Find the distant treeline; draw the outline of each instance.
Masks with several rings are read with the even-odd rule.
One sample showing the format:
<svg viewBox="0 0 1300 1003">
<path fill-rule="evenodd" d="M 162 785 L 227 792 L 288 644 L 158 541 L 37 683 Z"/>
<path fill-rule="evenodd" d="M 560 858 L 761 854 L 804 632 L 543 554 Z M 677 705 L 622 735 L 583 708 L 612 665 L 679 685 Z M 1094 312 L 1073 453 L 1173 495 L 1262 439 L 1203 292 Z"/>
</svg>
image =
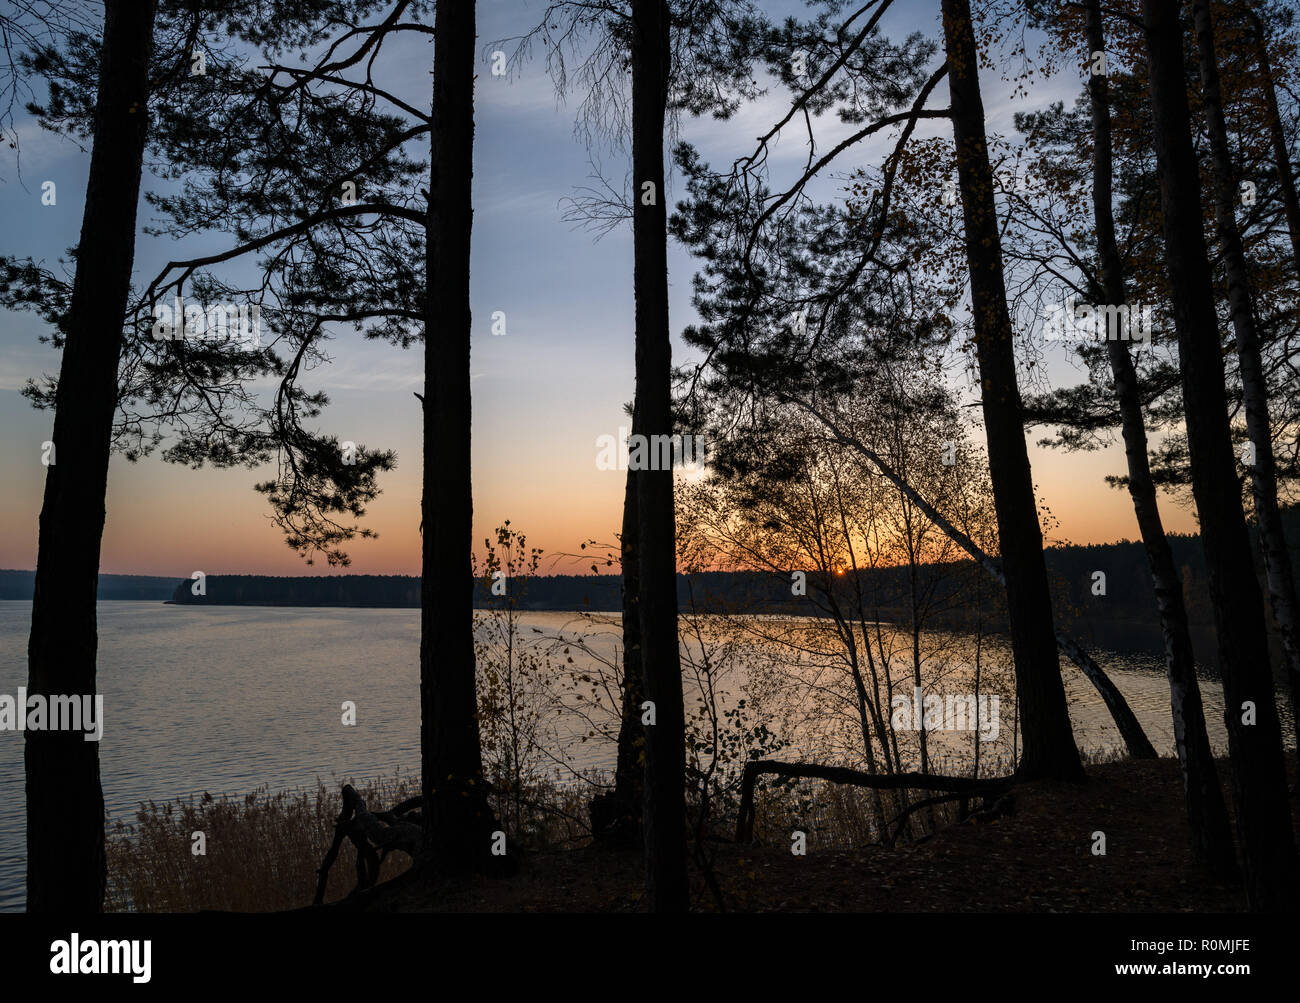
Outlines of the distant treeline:
<svg viewBox="0 0 1300 1003">
<path fill-rule="evenodd" d="M 419 608 L 421 578 L 415 576 L 351 575 L 284 577 L 253 575 L 207 575 L 201 582 L 187 579 L 175 584 L 170 596 L 171 602 L 199 605 L 334 606 Z M 200 586 L 205 594 L 195 596 L 194 592 Z"/>
<path fill-rule="evenodd" d="M 217 605 L 320 606 L 419 608 L 420 580 L 417 576 L 353 575 L 283 577 L 252 575 L 207 575 L 202 596 L 192 594 L 195 581 L 152 576 L 99 575 L 99 600 L 134 600 Z M 1126 541 L 1116 543 L 1051 547 L 1045 552 L 1062 620 L 1159 625 L 1155 598 L 1142 544 Z M 818 613 L 817 603 L 793 594 L 791 576 L 757 572 L 712 572 L 678 577 L 678 599 L 683 609 L 693 604 L 702 610 L 805 615 Z M 621 609 L 619 575 L 552 575 L 517 580 L 508 587 L 521 608 L 532 610 L 582 610 L 615 612 Z M 1198 536 L 1172 534 L 1169 539 L 1182 577 L 1191 623 L 1207 628 L 1213 623 L 1204 558 Z M 909 581 L 905 566 L 862 571 L 857 582 L 883 620 L 906 619 Z M 33 591 L 34 571 L 0 570 L 0 600 L 31 600 Z M 921 579 L 971 580 L 972 570 L 968 562 L 921 568 Z M 937 609 L 930 614 L 929 626 L 959 626 L 973 610 Z M 985 625 L 994 631 L 1003 627 L 996 590 L 985 590 L 984 611 L 992 617 Z M 1286 511 L 1290 541 L 1300 541 L 1300 510 Z M 474 582 L 476 607 L 487 608 L 495 600 L 479 581 Z M 856 584 L 850 574 L 836 581 L 837 588 L 846 599 Z M 815 594 L 815 575 L 809 574 L 808 593 Z M 1105 574 L 1104 595 L 1101 590 L 1097 572 Z"/>
<path fill-rule="evenodd" d="M 100 574 L 98 578 L 97 599 L 104 600 L 164 601 L 172 597 L 177 581 L 174 577 Z M 0 570 L 0 600 L 32 600 L 34 591 L 35 572 L 30 570 Z"/>
<path fill-rule="evenodd" d="M 359 575 L 292 577 L 208 575 L 203 583 L 204 595 L 194 595 L 195 582 L 188 579 L 172 585 L 171 601 L 184 604 L 394 607 L 419 608 L 420 577 Z M 1141 543 L 1123 542 L 1103 545 L 1057 547 L 1047 550 L 1048 564 L 1057 585 L 1058 595 L 1083 615 L 1144 619 L 1155 616 L 1155 599 Z M 708 572 L 678 577 L 678 596 L 681 607 L 766 613 L 812 613 L 807 597 L 793 594 L 791 575 L 759 572 Z M 621 608 L 619 576 L 550 575 L 510 581 L 509 592 L 523 609 L 617 611 Z M 909 573 L 904 566 L 861 571 L 858 580 L 871 605 L 890 610 L 907 605 Z M 1193 588 L 1205 578 L 1205 564 L 1197 536 L 1171 536 L 1176 560 Z M 972 574 L 968 561 L 922 568 L 923 578 L 955 579 Z M 476 606 L 489 607 L 494 599 L 481 581 L 474 582 Z M 1105 595 L 1094 595 L 1094 572 L 1105 574 Z M 851 575 L 837 580 L 837 590 L 853 590 Z M 807 593 L 816 593 L 816 576 L 809 572 Z M 988 590 L 990 610 L 996 608 L 996 591 Z"/>
</svg>

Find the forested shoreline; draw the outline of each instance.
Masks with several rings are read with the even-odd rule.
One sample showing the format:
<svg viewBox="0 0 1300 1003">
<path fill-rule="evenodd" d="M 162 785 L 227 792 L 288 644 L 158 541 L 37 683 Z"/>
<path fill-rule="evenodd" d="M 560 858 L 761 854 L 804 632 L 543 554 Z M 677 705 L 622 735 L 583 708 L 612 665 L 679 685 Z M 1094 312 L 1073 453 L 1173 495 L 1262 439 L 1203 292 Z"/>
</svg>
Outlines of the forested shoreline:
<svg viewBox="0 0 1300 1003">
<path fill-rule="evenodd" d="M 1159 611 L 1141 542 L 1123 540 L 1114 543 L 1049 547 L 1044 553 L 1060 618 L 1090 643 L 1115 652 L 1162 652 Z M 207 575 L 202 596 L 195 593 L 194 580 L 175 581 L 165 601 L 180 605 L 387 608 L 419 608 L 419 576 L 352 575 L 306 576 Z M 696 571 L 677 575 L 678 610 L 753 616 L 829 616 L 825 609 L 812 608 L 799 596 L 791 594 L 790 575 L 756 571 Z M 538 574 L 516 578 L 510 585 L 510 602 L 517 611 L 621 613 L 621 576 Z M 1184 584 L 1184 597 L 1201 667 L 1217 669 L 1213 615 L 1206 591 L 1206 568 L 1197 534 L 1169 534 L 1170 545 Z M 994 594 L 983 595 L 976 611 L 970 596 L 961 593 L 961 581 L 972 573 L 970 560 L 921 565 L 920 576 L 933 583 L 953 582 L 953 600 L 928 611 L 926 624 L 933 629 L 960 631 L 970 628 L 977 611 L 985 630 L 1006 635 L 1006 616 Z M 859 570 L 862 590 L 873 597 L 873 609 L 880 622 L 908 622 L 908 568 L 900 566 Z M 473 583 L 475 609 L 500 607 L 503 597 L 491 595 L 491 583 L 477 577 Z M 835 591 L 851 591 L 853 571 L 835 583 Z M 1288 524 L 1300 522 L 1300 508 L 1286 511 Z M 1281 640 L 1270 630 L 1270 645 L 1276 649 Z M 1100 570 L 1106 576 L 1102 583 L 1093 576 Z M 9 573 L 0 571 L 0 589 Z"/>
<path fill-rule="evenodd" d="M 204 594 L 195 594 L 194 580 L 148 579 L 150 585 L 173 583 L 166 598 L 172 603 L 192 605 L 266 605 L 418 608 L 420 576 L 389 575 L 270 576 L 262 575 L 205 575 Z M 1043 552 L 1059 596 L 1081 616 L 1160 623 L 1141 542 L 1125 540 L 1111 543 L 1049 547 Z M 686 608 L 692 601 L 708 611 L 762 614 L 788 612 L 807 616 L 808 606 L 790 592 L 790 576 L 758 571 L 698 571 L 676 576 L 679 607 Z M 621 575 L 540 574 L 520 577 L 511 590 L 517 607 L 524 610 L 616 612 L 621 610 Z M 1169 534 L 1175 560 L 1188 582 L 1189 604 L 1195 610 L 1197 585 L 1205 580 L 1205 561 L 1197 535 Z M 879 604 L 886 609 L 899 605 L 907 587 L 905 566 L 861 571 L 866 590 L 879 596 Z M 18 576 L 32 573 L 0 571 L 0 598 L 22 598 Z M 940 577 L 970 563 L 960 561 L 921 565 L 925 572 Z M 489 585 L 475 579 L 475 605 L 483 609 L 494 604 Z M 1106 573 L 1105 594 L 1094 594 L 1094 572 Z M 1288 510 L 1288 522 L 1300 523 L 1300 509 Z"/>
<path fill-rule="evenodd" d="M 356 575 L 304 576 L 206 575 L 203 594 L 194 594 L 194 580 L 176 581 L 167 601 L 189 605 L 260 605 L 419 608 L 420 576 Z M 1125 619 L 1150 619 L 1155 615 L 1154 599 L 1139 543 L 1121 543 L 1047 549 L 1048 568 L 1055 572 L 1069 600 L 1099 615 Z M 694 600 L 701 608 L 716 612 L 781 613 L 808 615 L 808 606 L 790 593 L 790 577 L 760 572 L 700 572 L 677 575 L 678 606 L 685 608 L 693 601 L 689 581 L 695 584 Z M 595 612 L 621 611 L 620 575 L 537 575 L 517 580 L 520 610 L 589 610 Z M 879 594 L 881 607 L 893 608 L 904 594 L 906 568 L 896 567 L 861 572 L 866 588 Z M 1178 560 L 1194 575 L 1204 575 L 1204 559 L 1195 536 L 1173 537 Z M 1103 568 L 1107 575 L 1107 596 L 1093 597 L 1090 591 L 1092 571 Z M 493 604 L 489 587 L 475 579 L 475 605 L 483 609 Z M 954 562 L 943 565 L 925 565 L 926 570 L 939 574 L 969 562 Z"/>
</svg>

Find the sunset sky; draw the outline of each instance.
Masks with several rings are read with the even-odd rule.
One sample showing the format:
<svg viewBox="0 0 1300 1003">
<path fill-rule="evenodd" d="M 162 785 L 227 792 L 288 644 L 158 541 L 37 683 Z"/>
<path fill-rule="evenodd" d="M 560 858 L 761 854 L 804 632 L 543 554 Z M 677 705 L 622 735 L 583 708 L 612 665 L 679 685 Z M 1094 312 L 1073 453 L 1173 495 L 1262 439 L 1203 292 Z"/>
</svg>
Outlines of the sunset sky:
<svg viewBox="0 0 1300 1003">
<path fill-rule="evenodd" d="M 505 518 L 549 553 L 576 551 L 584 539 L 612 540 L 619 525 L 624 474 L 596 468 L 596 439 L 628 424 L 622 409 L 633 393 L 632 254 L 630 229 L 619 229 L 600 241 L 562 221 L 560 201 L 587 181 L 588 153 L 571 128 L 580 94 L 559 103 L 538 57 L 512 79 L 493 78 L 487 71 L 491 41 L 525 31 L 540 13 L 541 3 L 481 2 L 479 35 L 484 69 L 477 83 L 473 298 L 474 482 L 477 540 Z M 292 574 L 331 573 L 322 563 L 309 570 L 284 544 L 253 484 L 265 476 L 256 470 L 193 471 L 151 458 L 136 464 L 113 458 L 101 568 L 104 572 L 188 576 L 191 572 Z M 328 345 L 333 362 L 309 374 L 304 384 L 325 389 L 333 400 L 320 424 L 341 438 L 397 451 L 398 463 L 364 521 L 381 536 L 351 544 L 352 573 L 419 573 L 419 559 L 420 391 L 423 378 L 421 352 L 365 342 L 348 329 Z M 17 392 L 27 377 L 57 372 L 57 355 L 37 340 L 44 327 L 34 315 L 0 313 L 0 559 L 0 568 L 32 569 L 44 473 L 40 444 L 51 436 L 52 414 L 34 411 Z M 20 118 L 21 179 L 10 150 L 0 163 L 0 253 L 36 256 L 51 265 L 78 237 L 89 154 Z M 1128 493 L 1107 487 L 1103 478 L 1124 468 L 1120 449 L 1070 455 L 1030 447 L 1036 483 L 1060 524 L 1050 536 L 1082 544 L 1138 536 Z M 789 97 L 775 86 L 764 100 L 745 107 L 732 122 L 684 121 L 681 134 L 713 162 L 729 162 L 779 117 Z M 431 47 L 421 40 L 399 45 L 382 71 L 394 85 L 418 94 L 428 87 Z M 179 249 L 141 233 L 137 245 L 135 280 L 143 285 L 167 259 L 226 246 L 227 237 L 211 237 Z M 670 243 L 671 314 L 674 332 L 695 320 L 689 300 L 694 263 L 680 247 Z M 994 72 L 983 80 L 990 131 L 1010 132 L 1012 112 L 1030 107 L 1009 101 L 1009 88 Z M 937 33 L 937 2 L 916 0 L 886 20 L 887 31 Z M 775 167 L 788 169 L 807 153 L 795 128 L 776 149 Z M 1035 105 L 1075 97 L 1074 78 L 1034 90 Z M 1169 501 L 1163 506 L 1167 529 L 1193 531 L 1192 514 Z M 1048 368 L 1057 383 L 1076 382 L 1079 377 L 1059 347 Z M 599 154 L 607 175 L 622 179 L 626 155 L 609 149 Z M 884 142 L 866 146 L 842 170 L 878 158 Z M 507 336 L 491 336 L 491 314 L 506 312 Z M 41 184 L 57 183 L 57 206 L 41 205 Z M 826 138 L 845 128 L 828 119 L 820 125 Z M 553 570 L 581 571 L 586 562 L 569 562 Z M 803 4 L 787 3 L 768 10 L 798 12 Z M 946 102 L 946 85 L 933 103 Z"/>
</svg>

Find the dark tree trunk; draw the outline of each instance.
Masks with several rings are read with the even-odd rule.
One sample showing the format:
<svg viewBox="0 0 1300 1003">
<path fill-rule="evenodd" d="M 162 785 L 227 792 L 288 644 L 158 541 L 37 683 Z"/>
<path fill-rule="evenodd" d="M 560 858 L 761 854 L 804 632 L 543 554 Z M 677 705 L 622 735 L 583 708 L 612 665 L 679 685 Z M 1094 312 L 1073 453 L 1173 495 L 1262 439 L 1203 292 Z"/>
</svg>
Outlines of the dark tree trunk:
<svg viewBox="0 0 1300 1003">
<path fill-rule="evenodd" d="M 684 712 L 677 629 L 675 518 L 672 469 L 635 471 L 640 589 L 636 604 L 639 608 L 644 697 L 653 703 L 656 723 L 646 729 L 644 823 L 647 899 L 651 911 L 678 912 L 688 909 L 684 791 Z M 672 435 L 671 348 L 668 322 L 667 241 L 663 146 L 670 53 L 668 8 L 665 0 L 633 0 L 631 49 L 633 118 L 635 350 L 636 388 L 633 423 L 644 436 Z"/>
<path fill-rule="evenodd" d="M 942 0 L 957 164 L 965 224 L 965 235 L 982 402 L 1008 604 L 1023 744 L 1019 773 L 1026 778 L 1080 779 L 1084 772 L 1074 741 L 1061 677 L 1047 575 L 1016 376 L 1012 328 L 1006 302 L 1001 249 L 969 0 Z"/>
<path fill-rule="evenodd" d="M 133 262 L 137 207 L 148 124 L 148 75 L 155 9 L 154 0 L 110 0 L 106 5 L 92 156 L 56 400 L 53 461 L 48 467 L 40 521 L 27 687 L 29 694 L 95 695 L 96 689 L 97 623 L 96 594 L 113 423 L 117 402 L 117 377 Z M 80 732 L 25 731 L 27 831 L 27 909 L 32 912 L 99 912 L 105 891 L 104 811 L 97 744 Z"/>
<path fill-rule="evenodd" d="M 1254 462 L 1249 465 L 1261 551 L 1274 619 L 1281 635 L 1298 749 L 1300 754 L 1300 620 L 1294 575 L 1278 500 L 1267 382 L 1263 366 L 1251 284 L 1242 240 L 1234 212 L 1237 198 L 1223 107 L 1213 25 L 1208 0 L 1194 0 L 1192 7 L 1197 37 L 1199 65 L 1215 182 L 1215 214 L 1227 279 L 1230 312 L 1235 334 L 1244 399 L 1248 435 L 1254 448 Z"/>
<path fill-rule="evenodd" d="M 471 555 L 472 537 L 470 345 L 471 335 L 470 272 L 475 6 L 470 0 L 436 6 L 429 214 L 427 228 L 424 426 L 423 451 L 421 633 L 421 754 L 426 834 L 436 867 L 446 872 L 463 872 L 488 862 L 495 823 L 487 806 L 482 775 L 480 739 L 477 716 Z"/>
<path fill-rule="evenodd" d="M 621 720 L 618 738 L 614 792 L 600 796 L 593 801 L 593 829 L 597 839 L 614 844 L 625 844 L 640 841 L 643 797 L 645 730 L 641 723 L 643 695 L 639 610 L 636 602 L 640 589 L 637 547 L 637 503 L 635 475 L 629 470 L 626 484 L 621 539 L 622 600 L 622 642 Z M 637 434 L 637 425 L 634 419 L 633 434 Z"/>
<path fill-rule="evenodd" d="M 1269 663 L 1262 596 L 1255 575 L 1229 431 L 1221 345 L 1217 327 L 1211 275 L 1202 228 L 1198 168 L 1191 137 L 1179 5 L 1157 0 L 1143 0 L 1142 9 L 1149 60 L 1154 143 L 1160 180 L 1165 250 L 1179 350 L 1192 478 L 1214 607 L 1232 765 L 1233 791 L 1244 881 L 1250 907 L 1257 910 L 1293 907 L 1296 893 L 1296 854 L 1288 802 L 1280 730 Z M 1255 723 L 1243 723 L 1246 703 L 1254 704 Z"/>
<path fill-rule="evenodd" d="M 1246 15 L 1250 22 L 1257 55 L 1262 91 L 1281 195 L 1296 267 L 1300 273 L 1300 202 L 1282 120 L 1279 111 L 1263 21 L 1256 12 L 1250 9 L 1250 0 L 1244 5 Z"/>
<path fill-rule="evenodd" d="M 1113 338 L 1107 345 L 1122 425 L 1131 497 L 1151 572 L 1164 638 L 1176 748 L 1182 771 L 1192 848 L 1198 863 L 1225 880 L 1236 876 L 1237 871 L 1229 821 L 1208 738 L 1180 578 L 1163 526 L 1149 463 L 1147 436 L 1141 406 L 1137 375 L 1127 342 Z M 1108 304 L 1123 304 L 1126 298 L 1122 263 L 1116 239 L 1112 207 L 1113 162 L 1109 86 L 1105 74 L 1091 75 L 1089 85 L 1094 135 L 1094 217 L 1100 268 L 1100 292 Z M 1089 52 L 1106 51 L 1100 0 L 1087 0 L 1086 19 Z"/>
</svg>

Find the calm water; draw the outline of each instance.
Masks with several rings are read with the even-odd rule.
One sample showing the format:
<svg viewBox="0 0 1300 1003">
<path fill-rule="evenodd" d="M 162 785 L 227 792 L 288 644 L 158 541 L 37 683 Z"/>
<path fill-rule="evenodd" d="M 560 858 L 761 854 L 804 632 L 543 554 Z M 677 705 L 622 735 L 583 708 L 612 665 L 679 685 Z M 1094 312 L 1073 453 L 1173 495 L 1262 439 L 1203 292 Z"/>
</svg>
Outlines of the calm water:
<svg viewBox="0 0 1300 1003">
<path fill-rule="evenodd" d="M 129 818 L 141 800 L 163 801 L 199 793 L 243 795 L 265 785 L 273 791 L 389 776 L 418 768 L 418 611 L 332 608 L 187 607 L 140 602 L 100 602 L 99 688 L 105 697 L 105 731 L 100 747 L 102 779 L 110 818 Z M 23 741 L 21 732 L 0 732 L 0 912 L 22 909 L 24 884 Z M 1122 659 L 1097 651 L 1158 748 L 1172 755 L 1168 692 L 1158 657 Z M 0 693 L 13 695 L 25 681 L 30 602 L 0 601 Z M 1071 668 L 1066 677 L 1079 745 L 1092 751 L 1114 748 L 1119 740 L 1095 691 Z M 581 768 L 613 768 L 613 749 L 603 744 L 591 743 L 565 751 L 569 762 Z M 1213 743 L 1224 744 L 1219 687 L 1203 683 Z M 528 613 L 524 627 L 552 632 L 574 623 L 573 613 Z M 342 727 L 340 705 L 348 699 L 357 703 L 357 726 Z M 613 635 L 592 642 L 605 653 L 613 651 Z M 1004 733 L 1010 732 L 1011 707 L 1003 706 Z"/>
</svg>

